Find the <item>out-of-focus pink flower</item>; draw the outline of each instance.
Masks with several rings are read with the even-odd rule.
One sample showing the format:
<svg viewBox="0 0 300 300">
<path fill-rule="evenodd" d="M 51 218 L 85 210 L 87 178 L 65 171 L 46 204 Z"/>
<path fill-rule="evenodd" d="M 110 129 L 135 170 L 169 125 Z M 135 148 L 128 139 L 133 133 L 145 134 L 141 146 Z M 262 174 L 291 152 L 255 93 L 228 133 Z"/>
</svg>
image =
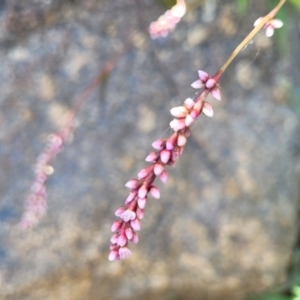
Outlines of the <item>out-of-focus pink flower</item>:
<svg viewBox="0 0 300 300">
<path fill-rule="evenodd" d="M 216 81 L 208 75 L 209 74 L 201 70 L 199 70 L 198 73 L 199 79 L 191 84 L 192 87 L 196 89 L 204 88 L 209 90 L 212 96 L 218 100 L 221 100 L 221 95 L 219 87 Z"/>
<path fill-rule="evenodd" d="M 278 19 L 272 19 L 265 24 L 263 28 L 265 31 L 266 36 L 269 37 L 273 36 L 274 32 L 275 29 L 280 28 L 285 24 L 280 20 Z M 262 18 L 263 17 L 259 17 L 254 23 L 254 27 L 255 27 L 261 22 Z"/>
<path fill-rule="evenodd" d="M 186 12 L 186 7 L 185 0 L 177 0 L 177 1 L 176 5 L 171 8 L 172 9 L 166 11 L 163 15 L 158 18 L 158 20 L 151 23 L 148 30 L 150 35 L 152 39 L 160 38 L 161 37 L 165 37 L 172 31 L 173 31 L 177 24 L 185 14 Z"/>
</svg>

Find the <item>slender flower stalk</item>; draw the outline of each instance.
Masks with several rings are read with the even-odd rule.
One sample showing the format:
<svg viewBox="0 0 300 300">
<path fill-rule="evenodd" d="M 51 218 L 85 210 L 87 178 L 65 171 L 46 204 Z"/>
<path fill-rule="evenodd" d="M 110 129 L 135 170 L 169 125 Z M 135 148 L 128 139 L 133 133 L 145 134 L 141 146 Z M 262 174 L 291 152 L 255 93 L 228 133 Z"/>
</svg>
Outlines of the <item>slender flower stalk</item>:
<svg viewBox="0 0 300 300">
<path fill-rule="evenodd" d="M 113 233 L 111 240 L 110 251 L 108 259 L 111 261 L 129 258 L 131 252 L 128 247 L 130 241 L 135 244 L 139 241 L 137 233 L 141 227 L 141 220 L 144 216 L 144 212 L 148 199 L 149 194 L 156 198 L 160 198 L 160 193 L 158 188 L 153 184 L 157 177 L 164 183 L 166 183 L 168 176 L 166 168 L 175 164 L 184 151 L 184 148 L 191 133 L 190 126 L 202 113 L 209 117 L 213 117 L 213 111 L 212 106 L 205 100 L 209 93 L 218 100 L 222 100 L 218 82 L 225 70 L 237 55 L 251 40 L 258 32 L 262 28 L 272 20 L 286 0 L 280 0 L 277 6 L 268 14 L 257 22 L 256 26 L 242 42 L 238 46 L 229 57 L 225 63 L 214 76 L 210 76 L 205 72 L 201 70 L 198 71 L 198 80 L 192 83 L 192 87 L 198 89 L 203 89 L 196 93 L 193 99 L 187 98 L 182 106 L 175 107 L 171 109 L 171 113 L 174 118 L 169 124 L 173 132 L 168 138 L 156 140 L 152 143 L 153 151 L 144 159 L 150 164 L 137 174 L 137 178 L 129 180 L 125 185 L 130 191 L 124 205 L 118 208 L 114 214 L 119 218 L 112 225 L 111 230 Z"/>
</svg>

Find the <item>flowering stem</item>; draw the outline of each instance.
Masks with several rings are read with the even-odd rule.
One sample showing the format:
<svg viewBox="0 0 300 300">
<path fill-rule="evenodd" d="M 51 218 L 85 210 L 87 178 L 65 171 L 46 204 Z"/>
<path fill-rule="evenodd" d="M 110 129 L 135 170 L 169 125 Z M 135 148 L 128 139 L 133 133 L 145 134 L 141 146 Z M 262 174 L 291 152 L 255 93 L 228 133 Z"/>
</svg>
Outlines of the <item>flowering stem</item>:
<svg viewBox="0 0 300 300">
<path fill-rule="evenodd" d="M 236 48 L 229 57 L 224 64 L 219 70 L 212 78 L 213 78 L 217 83 L 224 72 L 233 60 L 242 50 L 254 37 L 266 23 L 275 17 L 275 16 L 286 1 L 287 0 L 280 0 L 280 1 L 274 9 L 264 17 L 261 20 L 257 25 Z"/>
</svg>

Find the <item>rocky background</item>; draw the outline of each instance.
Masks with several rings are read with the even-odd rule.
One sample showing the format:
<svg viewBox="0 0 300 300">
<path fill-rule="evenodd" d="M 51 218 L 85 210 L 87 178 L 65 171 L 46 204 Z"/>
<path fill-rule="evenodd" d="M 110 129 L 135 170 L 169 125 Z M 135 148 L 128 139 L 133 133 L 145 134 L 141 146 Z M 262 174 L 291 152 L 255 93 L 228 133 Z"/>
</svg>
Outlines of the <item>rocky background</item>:
<svg viewBox="0 0 300 300">
<path fill-rule="evenodd" d="M 112 262 L 107 261 L 111 226 L 115 209 L 123 203 L 128 191 L 123 185 L 145 165 L 144 159 L 150 150 L 153 141 L 170 133 L 165 131 L 171 119 L 169 109 L 195 94 L 190 84 L 197 79 L 198 68 L 214 74 L 234 48 L 252 28 L 255 19 L 267 12 L 261 0 L 252 1 L 245 18 L 237 16 L 234 1 L 189 2 L 190 8 L 183 20 L 168 38 L 154 41 L 149 38 L 146 27 L 166 10 L 157 2 L 149 0 L 21 1 L 0 1 L 0 140 L 0 299 L 26 300 L 51 299 L 73 300 L 178 299 L 241 299 L 285 282 L 286 271 L 297 232 L 297 207 L 299 198 L 300 156 L 299 116 L 295 113 L 297 106 L 290 106 L 291 97 L 299 104 L 299 55 L 300 49 L 299 18 L 291 12 L 287 30 L 289 44 L 285 55 L 280 55 L 274 39 L 267 39 L 262 33 L 235 60 L 221 80 L 222 102 L 210 99 L 216 113 L 212 119 L 202 116 L 194 127 L 184 154 L 176 166 L 171 169 L 168 184 L 161 186 L 161 199 L 149 201 L 139 237 L 139 245 L 132 245 L 133 255 L 128 261 Z M 78 114 L 74 138 L 54 162 L 55 173 L 48 181 L 48 213 L 38 227 L 28 232 L 20 232 L 17 227 L 33 177 L 32 167 L 38 154 L 42 151 L 48 134 L 60 128 L 65 122 L 65 112 L 72 107 L 80 94 L 110 59 L 121 53 L 114 69 Z"/>
</svg>

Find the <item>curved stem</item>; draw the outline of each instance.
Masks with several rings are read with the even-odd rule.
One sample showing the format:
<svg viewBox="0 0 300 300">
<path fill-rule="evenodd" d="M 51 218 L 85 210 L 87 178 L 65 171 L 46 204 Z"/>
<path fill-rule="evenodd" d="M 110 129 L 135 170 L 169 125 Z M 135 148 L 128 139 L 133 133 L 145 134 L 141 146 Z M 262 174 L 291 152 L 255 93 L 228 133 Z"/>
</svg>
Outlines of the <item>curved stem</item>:
<svg viewBox="0 0 300 300">
<path fill-rule="evenodd" d="M 256 26 L 236 48 L 229 57 L 224 64 L 219 70 L 213 77 L 216 82 L 218 82 L 218 81 L 224 72 L 233 60 L 241 51 L 254 37 L 266 23 L 275 17 L 275 16 L 286 1 L 287 0 L 280 0 L 280 1 L 277 5 L 272 11 L 262 18 L 258 25 Z"/>
</svg>

